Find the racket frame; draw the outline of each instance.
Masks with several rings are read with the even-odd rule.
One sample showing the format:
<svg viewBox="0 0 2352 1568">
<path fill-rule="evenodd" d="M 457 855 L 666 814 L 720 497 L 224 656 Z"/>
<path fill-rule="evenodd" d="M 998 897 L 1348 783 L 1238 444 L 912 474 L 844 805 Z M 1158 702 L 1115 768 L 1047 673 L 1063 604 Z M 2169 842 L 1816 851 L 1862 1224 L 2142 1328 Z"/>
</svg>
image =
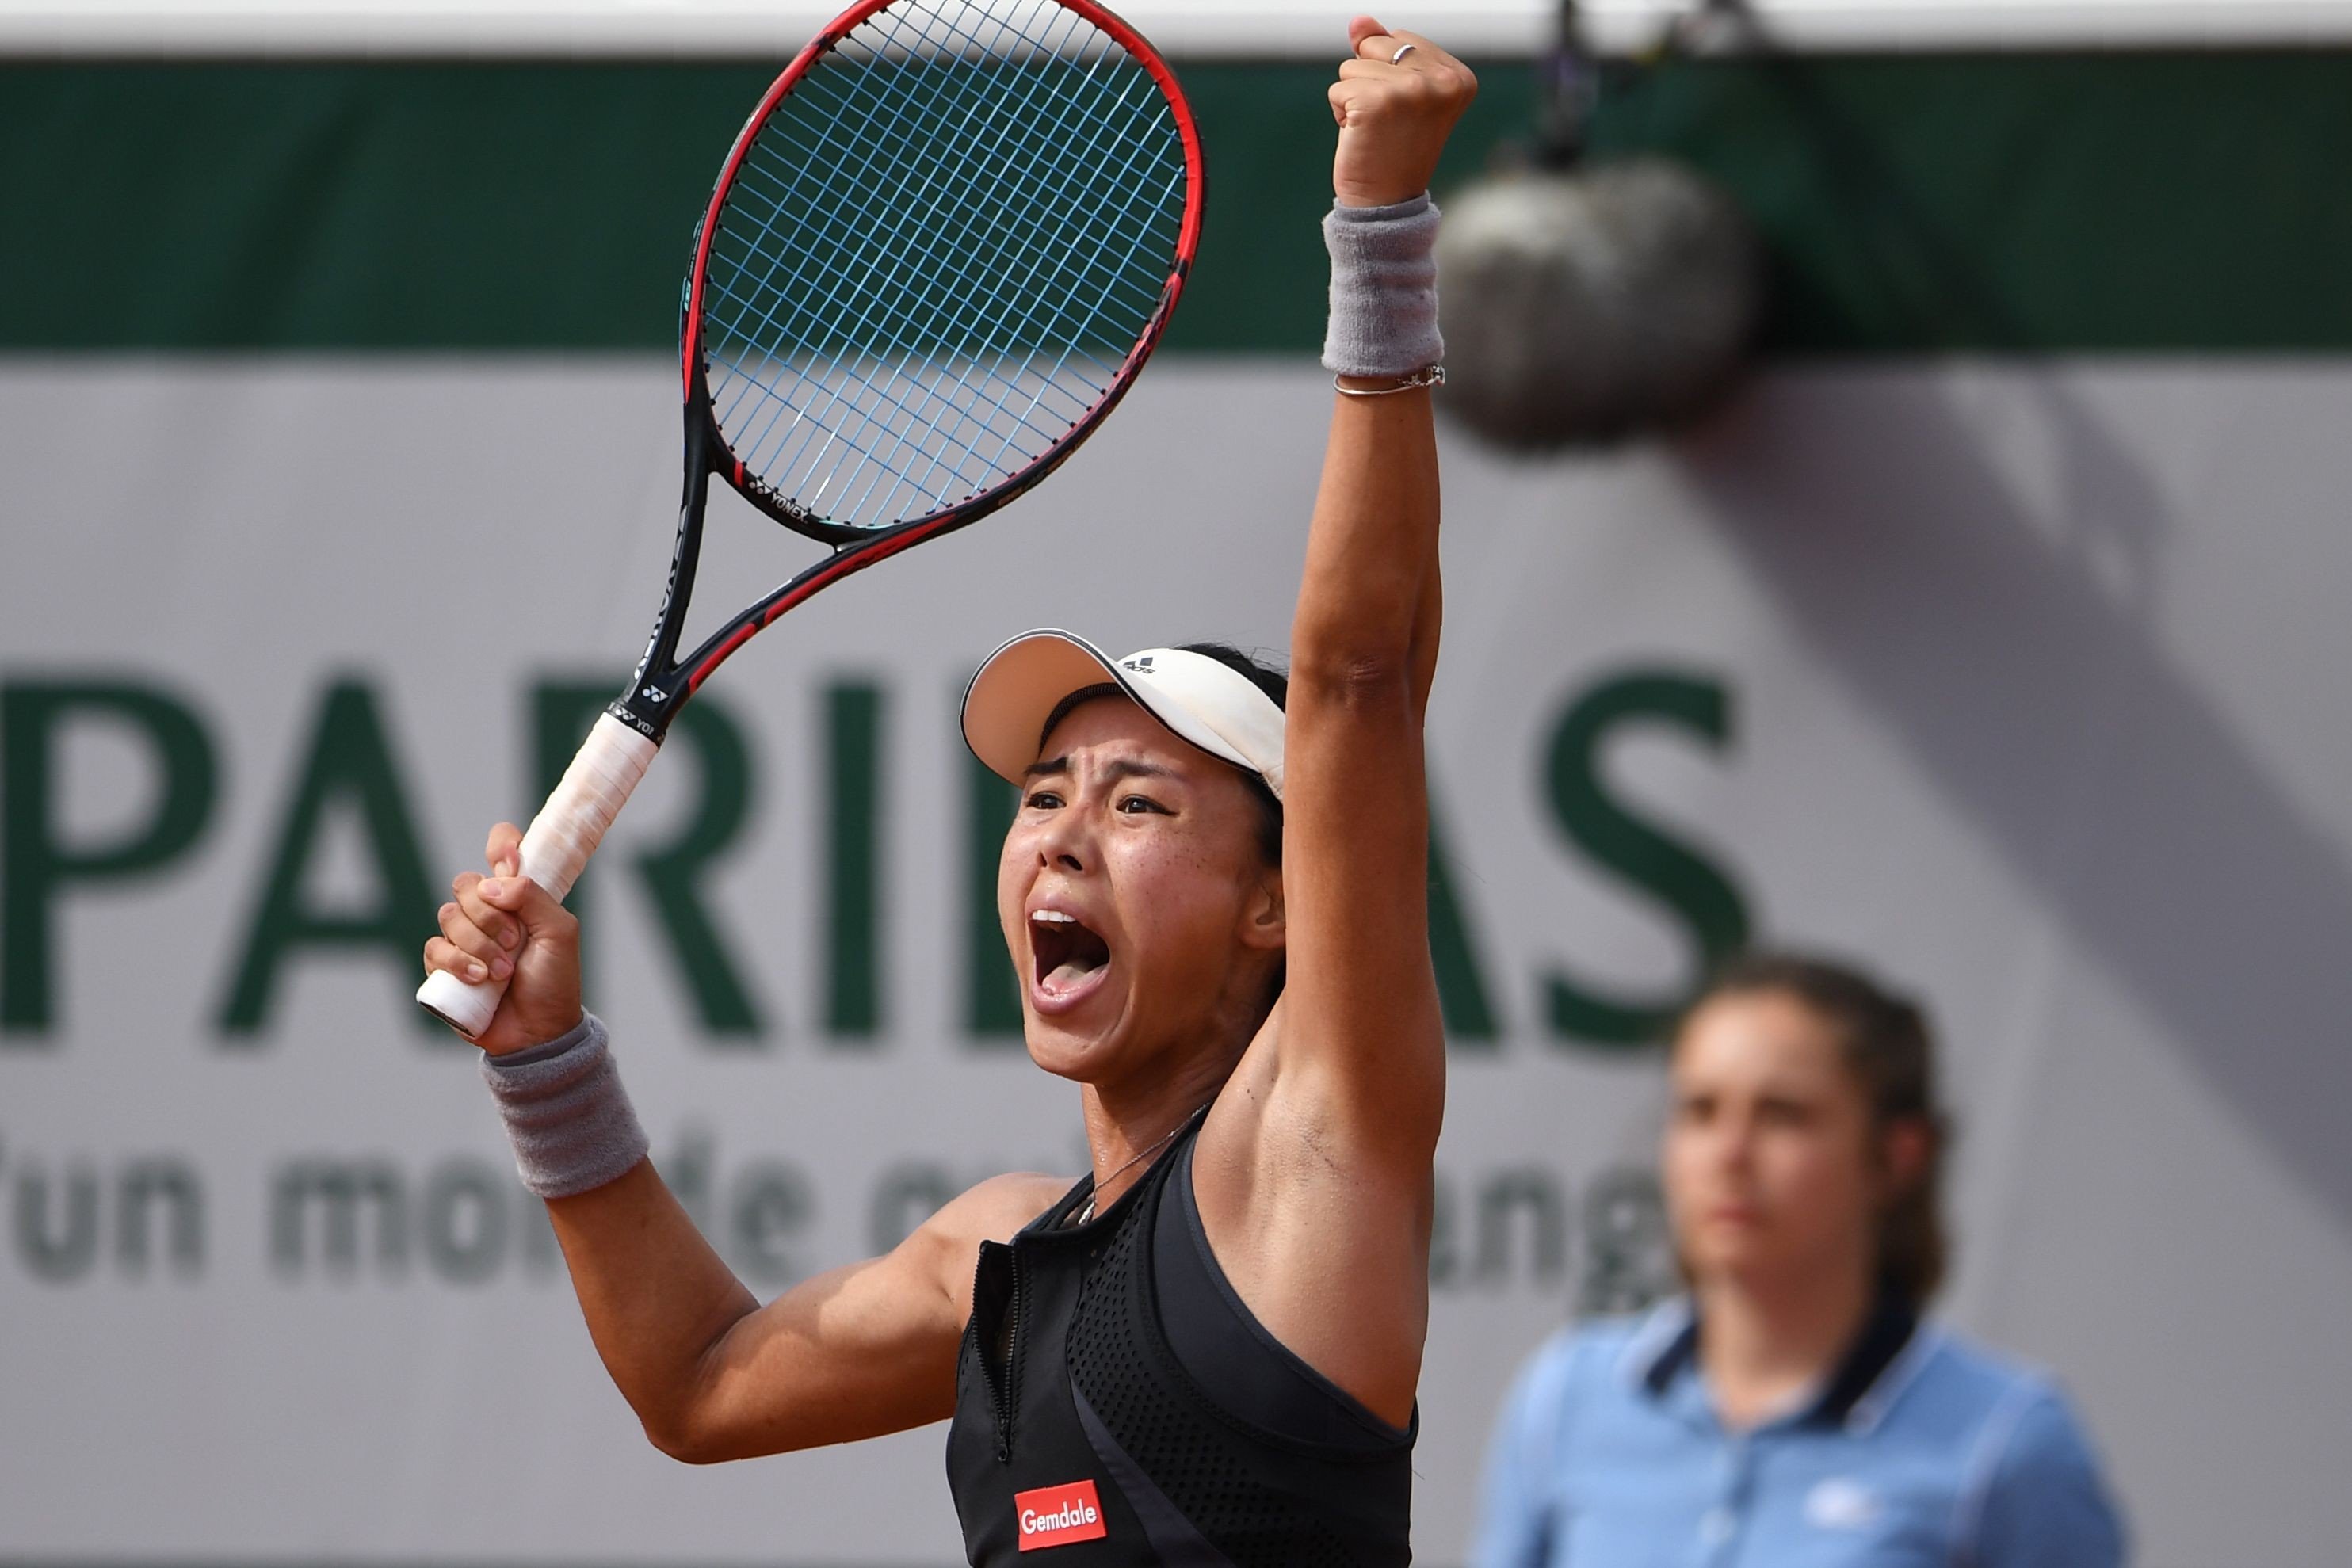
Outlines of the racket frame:
<svg viewBox="0 0 2352 1568">
<path fill-rule="evenodd" d="M 1123 398 L 1162 334 L 1180 298 L 1195 254 L 1206 200 L 1199 128 L 1172 69 L 1153 46 L 1123 19 L 1094 0 L 1055 0 L 1097 28 L 1150 75 L 1172 113 L 1184 153 L 1187 193 L 1172 265 L 1150 317 L 1097 401 L 1045 452 L 987 491 L 920 517 L 879 528 L 857 528 L 828 521 L 772 487 L 732 452 L 712 410 L 703 341 L 705 283 L 722 210 L 761 129 L 823 57 L 894 0 L 860 0 L 811 39 L 762 96 L 731 146 L 698 228 L 681 332 L 680 363 L 687 457 L 686 483 L 667 589 L 646 650 L 627 688 L 606 711 L 658 744 L 682 706 L 724 660 L 781 615 L 830 584 L 913 546 L 978 521 L 1040 483 L 1081 445 Z M 682 659 L 677 655 L 699 551 L 710 477 L 716 476 L 772 519 L 835 550 L 720 625 Z"/>
<path fill-rule="evenodd" d="M 1095 0 L 1054 0 L 1097 27 L 1152 76 L 1175 120 L 1185 158 L 1185 205 L 1171 271 L 1151 314 L 1098 398 L 1050 447 L 990 489 L 923 516 L 874 528 L 829 522 L 768 486 L 732 452 L 712 408 L 703 349 L 703 290 L 719 215 L 759 131 L 820 59 L 893 0 L 859 0 L 810 41 L 763 95 L 730 149 L 698 229 L 681 332 L 685 467 L 680 512 L 667 580 L 654 629 L 626 689 L 600 716 L 565 775 L 534 818 L 519 850 L 519 873 L 562 900 L 646 768 L 679 710 L 721 663 L 787 611 L 838 580 L 994 512 L 1043 480 L 1083 444 L 1124 396 L 1161 336 L 1181 293 L 1197 246 L 1206 197 L 1198 126 L 1171 68 L 1146 38 Z M 711 482 L 715 477 L 782 525 L 832 548 L 832 552 L 730 618 L 681 659 L 677 653 L 694 587 Z M 494 1018 L 506 981 L 466 982 L 449 971 L 435 970 L 417 993 L 420 1003 L 470 1039 L 479 1037 Z"/>
</svg>

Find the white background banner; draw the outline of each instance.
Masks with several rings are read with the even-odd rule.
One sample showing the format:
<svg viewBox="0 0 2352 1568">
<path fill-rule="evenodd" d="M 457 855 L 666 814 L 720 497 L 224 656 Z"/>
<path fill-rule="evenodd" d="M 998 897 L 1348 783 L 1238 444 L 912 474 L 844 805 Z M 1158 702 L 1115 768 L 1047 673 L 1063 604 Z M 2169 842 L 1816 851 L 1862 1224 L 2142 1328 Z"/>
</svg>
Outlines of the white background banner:
<svg viewBox="0 0 2352 1568">
<path fill-rule="evenodd" d="M 1855 954 L 1932 1000 L 1958 1116 L 1956 1323 L 2059 1372 L 2087 1416 L 2151 1564 L 2336 1568 L 2352 1534 L 2342 1302 L 2351 1296 L 2352 728 L 2343 724 L 2352 369 L 2138 363 L 1780 371 L 1698 435 L 1600 459 L 1509 465 L 1448 437 L 1447 646 L 1430 724 L 1454 1054 L 1415 1512 L 1423 1559 L 1458 1560 L 1492 1406 L 1519 1357 L 1580 1307 L 1631 1301 L 1662 1278 L 1645 1169 L 1661 1100 L 1655 1058 L 1618 1040 L 1687 987 L 1706 943 L 1748 936 Z M 959 1555 L 936 1428 L 842 1450 L 697 1471 L 661 1458 L 602 1376 L 535 1211 L 515 1186 L 469 1056 L 417 1026 L 402 899 L 472 862 L 487 823 L 536 804 L 541 746 L 563 756 L 638 650 L 665 564 L 677 486 L 675 391 L 659 360 L 11 361 L 0 370 L 0 776 L 7 880 L 0 1071 L 0 1557 L 946 1563 Z M 591 981 L 666 1171 L 761 1292 L 889 1243 L 946 1193 L 1000 1168 L 1079 1168 L 1076 1094 L 1007 1045 L 970 962 L 976 803 L 952 700 L 977 657 L 1022 627 L 1063 623 L 1121 648 L 1206 637 L 1283 646 L 1328 394 L 1306 361 L 1169 361 L 1065 472 L 1009 512 L 835 589 L 779 623 L 715 680 L 611 839 L 587 888 Z M 801 542 L 726 502 L 701 596 L 714 609 L 809 559 Z"/>
</svg>

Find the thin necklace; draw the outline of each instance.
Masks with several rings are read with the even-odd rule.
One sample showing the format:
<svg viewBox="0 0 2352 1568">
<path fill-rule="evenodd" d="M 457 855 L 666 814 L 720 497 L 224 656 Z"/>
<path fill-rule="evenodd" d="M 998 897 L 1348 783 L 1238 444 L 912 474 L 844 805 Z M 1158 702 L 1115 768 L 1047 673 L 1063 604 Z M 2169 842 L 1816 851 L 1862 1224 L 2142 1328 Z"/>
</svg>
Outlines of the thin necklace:
<svg viewBox="0 0 2352 1568">
<path fill-rule="evenodd" d="M 1096 1214 L 1096 1195 L 1139 1161 L 1155 1152 L 1171 1141 L 1200 1113 L 1197 1107 L 1195 1112 L 1190 1113 L 1151 1144 L 1133 1155 L 1104 1178 L 1097 1182 L 1076 1224 L 1082 1227 L 1090 1222 Z"/>
</svg>

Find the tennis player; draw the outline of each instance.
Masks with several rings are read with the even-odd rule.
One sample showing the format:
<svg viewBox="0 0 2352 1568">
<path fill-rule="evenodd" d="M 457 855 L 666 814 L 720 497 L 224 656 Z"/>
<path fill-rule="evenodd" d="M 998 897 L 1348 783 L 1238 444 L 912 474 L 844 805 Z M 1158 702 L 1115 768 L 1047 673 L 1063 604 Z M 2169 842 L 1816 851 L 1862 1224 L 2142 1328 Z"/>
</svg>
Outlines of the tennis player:
<svg viewBox="0 0 2352 1568">
<path fill-rule="evenodd" d="M 698 1233 L 648 1160 L 599 1021 L 581 1009 L 573 919 L 513 870 L 520 832 L 504 823 L 488 839 L 489 878 L 459 876 L 426 967 L 513 979 L 480 1044 L 525 1182 L 547 1199 L 593 1341 L 654 1443 L 684 1460 L 709 1462 L 845 1441 L 951 1417 L 948 1467 L 971 1563 L 1011 1563 L 1041 1548 L 1073 1564 L 1401 1564 L 1407 1562 L 1414 1398 L 1426 1327 L 1432 1167 L 1444 1084 L 1441 1025 L 1425 933 L 1423 714 L 1437 656 L 1439 487 L 1429 388 L 1440 378 L 1429 180 L 1449 131 L 1476 89 L 1471 72 L 1429 40 L 1358 16 L 1328 100 L 1338 125 L 1327 362 L 1338 390 L 1294 627 L 1288 682 L 1220 647 L 1158 648 L 1115 659 L 1067 632 L 1017 637 L 988 660 L 968 691 L 962 727 L 977 756 L 1024 789 L 999 864 L 999 912 L 1024 988 L 1027 1047 L 1040 1067 L 1079 1083 L 1093 1168 L 1082 1180 L 1008 1174 L 956 1197 L 888 1255 L 831 1271 L 761 1306 Z"/>
</svg>

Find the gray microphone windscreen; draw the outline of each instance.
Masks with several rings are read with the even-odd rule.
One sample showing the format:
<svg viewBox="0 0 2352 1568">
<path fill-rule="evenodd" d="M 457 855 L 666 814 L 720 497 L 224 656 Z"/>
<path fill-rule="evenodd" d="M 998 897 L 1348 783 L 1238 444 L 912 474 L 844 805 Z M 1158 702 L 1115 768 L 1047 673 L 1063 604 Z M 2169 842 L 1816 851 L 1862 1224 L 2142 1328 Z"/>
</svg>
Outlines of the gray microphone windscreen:
<svg viewBox="0 0 2352 1568">
<path fill-rule="evenodd" d="M 1448 378 L 1441 405 L 1487 438 L 1506 446 L 1532 449 L 1599 442 L 1683 421 L 1706 405 L 1737 373 L 1762 305 L 1764 265 L 1760 244 L 1737 204 L 1710 182 L 1677 162 L 1648 156 L 1559 172 L 1535 170 L 1489 179 L 1448 197 L 1437 251 Z"/>
</svg>

